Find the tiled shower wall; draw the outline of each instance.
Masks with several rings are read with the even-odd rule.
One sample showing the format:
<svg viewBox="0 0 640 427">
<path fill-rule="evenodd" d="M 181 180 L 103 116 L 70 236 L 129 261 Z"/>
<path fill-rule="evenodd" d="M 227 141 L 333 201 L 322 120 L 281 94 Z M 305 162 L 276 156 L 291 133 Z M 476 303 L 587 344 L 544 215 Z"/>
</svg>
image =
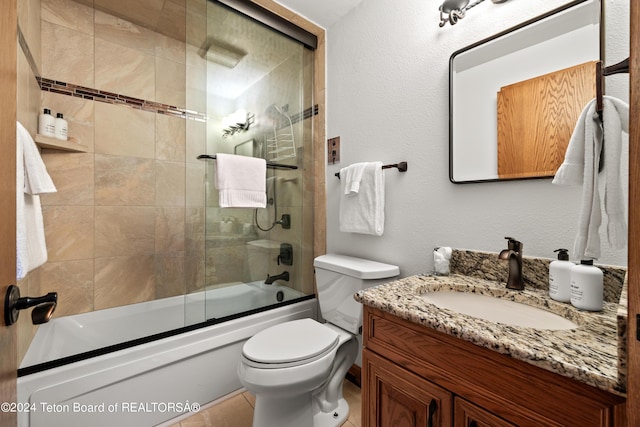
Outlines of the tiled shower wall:
<svg viewBox="0 0 640 427">
<path fill-rule="evenodd" d="M 206 35 L 207 0 L 169 0 L 174 27 L 170 31 L 185 38 L 181 41 L 102 12 L 110 3 L 104 0 L 91 0 L 20 0 L 25 16 L 21 25 L 36 64 L 31 66 L 20 56 L 19 119 L 35 135 L 39 110 L 44 107 L 63 114 L 69 123 L 69 135 L 89 149 L 85 154 L 44 149 L 42 155 L 59 192 L 42 196 L 42 202 L 49 259 L 45 265 L 35 270 L 19 283 L 24 295 L 36 296 L 53 291 L 58 292 L 59 300 L 56 317 L 162 298 L 202 289 L 205 282 L 205 162 L 196 159 L 197 155 L 207 152 L 205 114 L 207 110 L 206 83 L 206 62 L 196 53 Z M 312 265 L 313 247 L 313 150 L 303 150 L 302 168 L 305 178 L 294 184 L 302 187 L 302 196 L 283 200 L 284 208 L 293 212 L 295 234 L 303 237 L 296 254 L 298 268 L 294 269 L 295 279 L 305 293 L 313 292 L 313 269 L 301 266 Z M 29 316 L 20 316 L 18 361 L 22 359 L 36 329 L 30 322 Z M 264 237 L 289 242 L 291 231 L 278 228 Z M 34 74 L 34 68 L 47 89 L 40 91 Z M 305 127 L 303 140 L 311 140 L 311 127 Z M 94 96 L 98 91 L 109 94 L 111 101 Z M 313 63 L 306 63 L 304 73 L 311 73 Z"/>
<path fill-rule="evenodd" d="M 71 96 L 53 91 L 42 91 L 41 106 L 64 114 L 69 123 L 69 135 L 88 147 L 88 153 L 74 153 L 44 149 L 43 158 L 58 189 L 57 193 L 43 196 L 42 201 L 49 260 L 39 271 L 41 292 L 57 291 L 59 295 L 57 317 L 183 294 L 202 286 L 204 278 L 204 243 L 203 239 L 204 203 L 204 164 L 195 157 L 205 151 L 205 125 L 203 121 L 93 100 L 89 97 Z M 42 0 L 41 24 L 42 56 L 41 74 L 44 78 L 176 107 L 204 111 L 207 103 L 203 93 L 206 65 L 193 46 L 72 0 Z M 205 23 L 200 18 L 206 0 L 190 1 L 175 11 L 176 22 L 189 28 L 193 37 L 200 30 L 204 39 Z"/>
</svg>

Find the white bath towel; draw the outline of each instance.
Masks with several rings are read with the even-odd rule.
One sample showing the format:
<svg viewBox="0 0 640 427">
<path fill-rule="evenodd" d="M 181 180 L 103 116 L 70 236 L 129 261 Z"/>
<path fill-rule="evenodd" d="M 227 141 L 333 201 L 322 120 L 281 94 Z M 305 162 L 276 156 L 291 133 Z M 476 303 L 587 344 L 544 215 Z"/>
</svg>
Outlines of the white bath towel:
<svg viewBox="0 0 640 427">
<path fill-rule="evenodd" d="M 345 180 L 344 183 L 344 194 L 347 195 L 351 193 L 357 194 L 359 192 L 362 175 L 367 163 L 356 163 L 343 168 L 340 171 L 340 177 Z"/>
<path fill-rule="evenodd" d="M 55 187 L 45 168 L 35 143 L 28 132 L 21 124 L 17 122 L 16 167 L 16 219 L 17 279 L 23 279 L 28 272 L 44 264 L 47 259 L 47 253 L 41 206 L 39 196 L 33 192 L 43 193 L 56 192 Z M 28 193 L 25 189 L 29 174 L 34 180 L 29 186 Z"/>
<path fill-rule="evenodd" d="M 609 243 L 618 248 L 623 247 L 626 242 L 626 221 L 624 217 L 624 198 L 621 185 L 620 175 L 621 131 L 628 132 L 628 106 L 619 100 L 606 96 L 603 99 L 603 114 L 604 128 L 596 112 L 596 99 L 590 101 L 581 113 L 569 143 L 564 161 L 554 177 L 553 184 L 562 185 L 583 185 L 582 202 L 577 234 L 574 244 L 574 258 L 579 259 L 596 259 L 600 257 L 601 247 L 599 228 L 602 222 L 602 211 L 600 195 L 600 180 L 604 178 L 605 209 L 608 221 L 607 234 Z M 603 144 L 605 148 L 603 177 L 599 175 L 598 170 Z"/>
<path fill-rule="evenodd" d="M 266 208 L 266 161 L 263 159 L 245 156 L 218 153 L 216 156 L 216 187 L 219 192 L 219 203 L 220 207 L 239 207 L 262 208 Z"/>
<path fill-rule="evenodd" d="M 363 171 L 358 193 L 345 193 L 346 180 L 341 180 L 342 187 L 339 214 L 339 227 L 341 232 L 351 232 L 381 236 L 384 231 L 384 206 L 385 202 L 384 183 L 384 176 L 381 162 L 370 162 L 365 165 Z"/>
<path fill-rule="evenodd" d="M 28 194 L 34 195 L 46 193 L 56 192 L 56 188 L 46 169 L 46 167 L 41 157 L 38 149 L 29 132 L 17 121 L 17 137 L 22 145 L 24 161 L 24 192 Z"/>
</svg>

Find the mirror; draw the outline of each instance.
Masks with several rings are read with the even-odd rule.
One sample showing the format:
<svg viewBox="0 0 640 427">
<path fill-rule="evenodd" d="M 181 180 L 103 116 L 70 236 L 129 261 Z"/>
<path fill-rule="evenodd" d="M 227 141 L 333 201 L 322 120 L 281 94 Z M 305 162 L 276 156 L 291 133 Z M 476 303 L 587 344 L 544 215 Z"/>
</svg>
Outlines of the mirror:
<svg viewBox="0 0 640 427">
<path fill-rule="evenodd" d="M 600 30 L 601 0 L 580 0 L 572 2 L 496 35 L 454 52 L 450 59 L 450 91 L 449 95 L 450 133 L 450 180 L 454 183 L 464 183 L 548 177 L 554 173 L 525 170 L 511 174 L 499 174 L 498 135 L 498 93 L 514 86 L 525 85 L 550 76 L 557 72 L 600 59 Z M 548 148 L 536 141 L 535 151 L 546 152 Z M 516 146 L 527 146 L 522 135 L 515 140 Z M 595 75 L 589 74 L 589 84 L 595 89 Z M 582 103 L 576 107 L 578 115 L 586 103 Z M 538 127 L 548 127 L 550 122 L 538 123 Z M 526 100 L 523 105 L 533 105 L 537 103 Z M 553 155 L 564 159 L 563 151 Z M 499 135 L 504 139 L 504 130 Z M 558 116 L 556 111 L 551 117 Z M 538 139 L 551 140 L 547 137 Z M 508 124 L 514 120 L 507 119 Z M 574 129 L 572 124 L 569 133 Z"/>
</svg>

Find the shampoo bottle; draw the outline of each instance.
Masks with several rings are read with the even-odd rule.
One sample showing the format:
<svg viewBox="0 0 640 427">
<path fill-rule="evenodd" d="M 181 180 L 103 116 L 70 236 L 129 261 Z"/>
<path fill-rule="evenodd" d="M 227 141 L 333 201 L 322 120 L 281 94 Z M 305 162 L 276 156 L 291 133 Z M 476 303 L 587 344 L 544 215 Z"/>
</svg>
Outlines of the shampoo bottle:
<svg viewBox="0 0 640 427">
<path fill-rule="evenodd" d="M 558 249 L 553 252 L 558 252 L 557 260 L 551 262 L 549 266 L 549 294 L 552 299 L 563 302 L 570 302 L 571 298 L 571 272 L 575 264 L 569 261 L 568 249 Z"/>
<path fill-rule="evenodd" d="M 38 126 L 38 133 L 44 136 L 54 138 L 55 136 L 55 118 L 51 114 L 50 109 L 45 108 L 43 113 L 39 115 Z"/>
<path fill-rule="evenodd" d="M 580 264 L 573 267 L 571 271 L 571 304 L 577 308 L 590 311 L 600 311 L 603 307 L 603 274 L 601 270 L 593 265 L 593 260 L 581 260 Z"/>
<path fill-rule="evenodd" d="M 68 126 L 67 122 L 63 117 L 63 113 L 57 113 L 57 117 L 55 120 L 55 138 L 66 141 L 68 138 Z"/>
</svg>

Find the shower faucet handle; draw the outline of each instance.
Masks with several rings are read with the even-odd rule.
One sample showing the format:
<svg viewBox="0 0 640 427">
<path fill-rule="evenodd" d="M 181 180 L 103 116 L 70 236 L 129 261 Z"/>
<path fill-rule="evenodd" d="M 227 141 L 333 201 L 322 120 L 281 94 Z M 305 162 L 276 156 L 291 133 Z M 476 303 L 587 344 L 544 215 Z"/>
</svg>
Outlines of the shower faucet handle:
<svg viewBox="0 0 640 427">
<path fill-rule="evenodd" d="M 293 265 L 293 248 L 291 244 L 287 243 L 282 243 L 280 246 L 280 252 L 277 258 L 277 264 L 289 265 L 289 266 Z"/>
</svg>

